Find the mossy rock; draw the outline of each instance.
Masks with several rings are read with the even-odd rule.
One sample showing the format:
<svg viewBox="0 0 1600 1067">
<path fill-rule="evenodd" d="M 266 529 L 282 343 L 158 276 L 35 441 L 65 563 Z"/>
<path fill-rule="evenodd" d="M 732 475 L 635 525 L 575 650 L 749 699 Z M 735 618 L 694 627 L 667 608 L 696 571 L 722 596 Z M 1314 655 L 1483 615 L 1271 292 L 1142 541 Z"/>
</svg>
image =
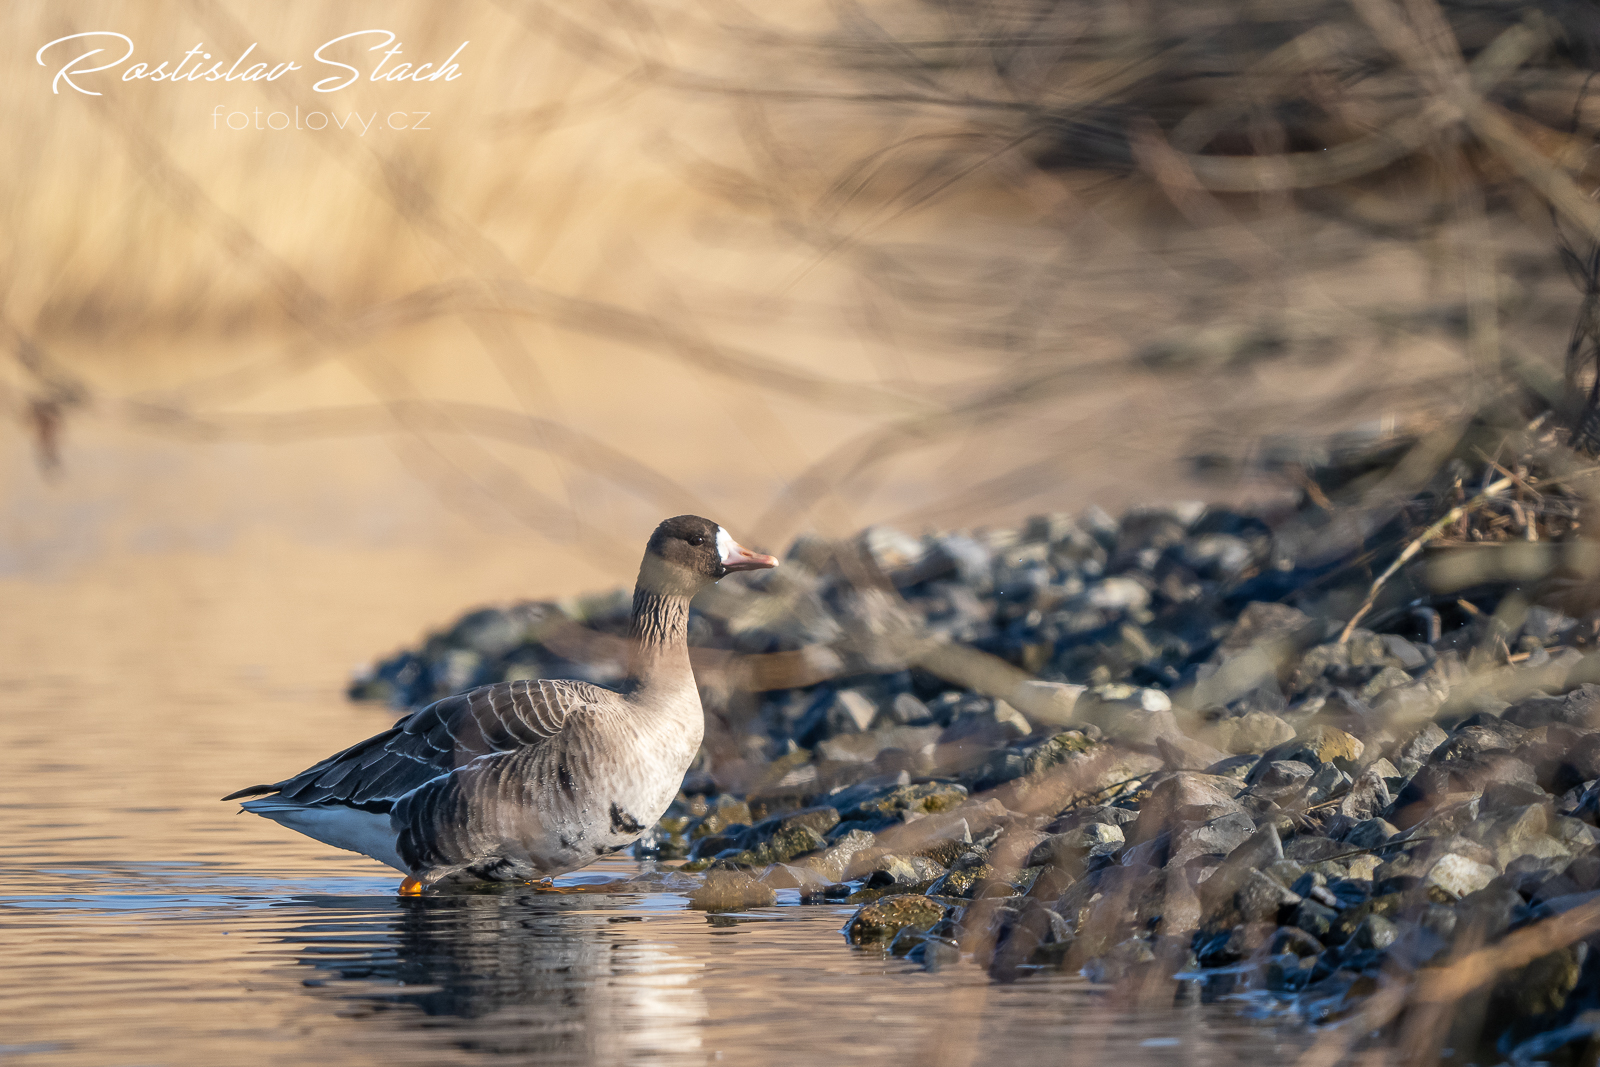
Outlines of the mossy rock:
<svg viewBox="0 0 1600 1067">
<path fill-rule="evenodd" d="M 891 896 L 908 894 L 925 895 L 936 883 L 936 878 L 924 881 L 905 884 L 897 883 L 891 885 L 859 889 L 844 900 L 845 904 L 865 904 Z"/>
<path fill-rule="evenodd" d="M 853 813 L 857 819 L 892 816 L 905 812 L 931 814 L 954 809 L 967 799 L 967 791 L 963 786 L 947 783 L 930 782 L 898 787 L 859 805 Z"/>
<path fill-rule="evenodd" d="M 1069 730 L 1057 734 L 1027 751 L 1024 757 L 1024 769 L 1026 774 L 1036 774 L 1060 764 L 1073 754 L 1087 751 L 1099 744 L 1079 730 Z"/>
<path fill-rule="evenodd" d="M 944 909 L 940 904 L 924 896 L 904 893 L 886 897 L 863 906 L 847 924 L 846 933 L 850 941 L 857 944 L 863 944 L 889 941 L 903 929 L 910 927 L 926 931 L 943 917 Z"/>
</svg>

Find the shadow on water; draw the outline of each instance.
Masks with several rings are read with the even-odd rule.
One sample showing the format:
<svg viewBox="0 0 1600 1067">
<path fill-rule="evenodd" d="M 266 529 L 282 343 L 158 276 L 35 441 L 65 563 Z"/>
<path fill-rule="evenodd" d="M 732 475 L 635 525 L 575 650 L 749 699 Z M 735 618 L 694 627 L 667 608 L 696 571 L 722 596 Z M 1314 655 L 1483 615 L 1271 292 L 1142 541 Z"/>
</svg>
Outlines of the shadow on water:
<svg viewBox="0 0 1600 1067">
<path fill-rule="evenodd" d="M 296 963 L 315 972 L 301 984 L 312 997 L 344 1001 L 343 1016 L 385 1016 L 385 1022 L 430 1031 L 429 1040 L 480 1053 L 538 1057 L 540 1062 L 702 1062 L 701 1028 L 706 1016 L 704 993 L 693 983 L 702 966 L 676 951 L 671 939 L 660 937 L 661 916 L 626 913 L 640 899 L 618 894 L 559 895 L 500 891 L 393 900 L 308 895 L 285 905 L 320 913 L 285 932 L 284 941 L 298 945 Z M 702 916 L 684 916 L 688 922 L 704 923 Z"/>
</svg>

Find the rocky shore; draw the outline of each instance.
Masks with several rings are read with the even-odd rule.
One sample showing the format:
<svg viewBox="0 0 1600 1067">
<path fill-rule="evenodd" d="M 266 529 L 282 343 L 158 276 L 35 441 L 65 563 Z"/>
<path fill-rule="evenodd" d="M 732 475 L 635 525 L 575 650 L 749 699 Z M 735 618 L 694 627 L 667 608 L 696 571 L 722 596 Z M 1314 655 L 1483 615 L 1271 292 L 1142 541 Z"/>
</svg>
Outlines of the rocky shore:
<svg viewBox="0 0 1600 1067">
<path fill-rule="evenodd" d="M 1194 505 L 1036 517 L 1019 529 L 911 536 L 875 527 L 845 545 L 802 539 L 773 573 L 727 580 L 698 602 L 691 632 L 710 722 L 706 749 L 672 808 L 635 849 L 699 875 L 690 898 L 709 911 L 772 903 L 778 888 L 857 907 L 843 933 L 852 942 L 935 969 L 969 959 L 1003 982 L 1044 970 L 1070 970 L 1159 999 L 1250 994 L 1314 1024 L 1357 1017 L 1349 1042 L 1377 1033 L 1521 1062 L 1583 1062 L 1600 1022 L 1600 850 L 1600 612 L 1584 609 L 1577 463 L 1550 440 L 1524 436 L 1504 461 L 1444 464 L 1424 487 L 1369 523 L 1357 544 L 1317 557 L 1305 548 L 1350 506 L 1340 498 L 1372 458 L 1314 465 L 1297 506 L 1261 517 Z M 410 706 L 469 685 L 518 677 L 616 678 L 627 599 L 618 595 L 479 611 L 359 680 L 352 695 Z"/>
</svg>

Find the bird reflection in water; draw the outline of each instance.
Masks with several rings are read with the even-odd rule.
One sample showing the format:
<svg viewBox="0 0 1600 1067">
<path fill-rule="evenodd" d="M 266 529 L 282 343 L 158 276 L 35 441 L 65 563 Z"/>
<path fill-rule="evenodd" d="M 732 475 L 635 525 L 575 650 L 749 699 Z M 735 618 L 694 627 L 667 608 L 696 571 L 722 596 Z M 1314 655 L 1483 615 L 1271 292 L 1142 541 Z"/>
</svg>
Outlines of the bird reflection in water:
<svg viewBox="0 0 1600 1067">
<path fill-rule="evenodd" d="M 700 1027 L 708 1012 L 696 979 L 702 965 L 674 954 L 672 945 L 652 936 L 652 915 L 621 912 L 617 895 L 564 895 L 503 891 L 401 898 L 375 912 L 371 898 L 298 898 L 295 905 L 350 912 L 349 918 L 324 917 L 298 928 L 304 947 L 298 962 L 319 972 L 302 984 L 315 994 L 365 1006 L 355 1017 L 418 1030 L 419 1040 L 491 1054 L 525 1056 L 536 1062 L 651 1063 L 704 1062 Z"/>
</svg>

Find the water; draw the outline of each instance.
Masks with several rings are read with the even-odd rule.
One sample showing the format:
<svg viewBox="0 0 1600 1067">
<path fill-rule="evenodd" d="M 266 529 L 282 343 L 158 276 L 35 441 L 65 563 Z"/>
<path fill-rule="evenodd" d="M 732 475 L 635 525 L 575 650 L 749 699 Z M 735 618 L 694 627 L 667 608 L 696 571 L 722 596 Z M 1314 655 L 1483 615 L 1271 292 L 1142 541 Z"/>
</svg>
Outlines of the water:
<svg viewBox="0 0 1600 1067">
<path fill-rule="evenodd" d="M 427 1064 L 501 1061 L 544 1064 L 861 1063 L 1108 1062 L 1232 1062 L 1247 1052 L 1281 1058 L 1275 1034 L 1228 1005 L 1139 1013 L 1079 978 L 1056 976 L 997 987 L 969 964 L 936 974 L 845 944 L 838 932 L 851 908 L 801 904 L 788 892 L 776 906 L 733 915 L 706 915 L 632 861 L 616 859 L 559 880 L 591 891 L 559 895 L 526 890 L 398 899 L 395 873 L 364 858 L 325 848 L 213 799 L 237 783 L 286 771 L 386 723 L 386 712 L 347 705 L 334 694 L 235 691 L 167 702 L 59 677 L 11 693 L 0 733 L 6 764 L 1 792 L 7 829 L 0 853 L 0 1062 L 35 1064 Z"/>
<path fill-rule="evenodd" d="M 362 857 L 333 850 L 215 799 L 241 786 L 286 775 L 389 724 L 392 711 L 347 703 L 340 689 L 351 665 L 405 642 L 479 598 L 597 584 L 553 550 L 531 551 L 523 534 L 483 535 L 465 552 L 459 534 L 374 537 L 283 505 L 320 536 L 219 520 L 216 538 L 182 535 L 205 515 L 191 490 L 198 475 L 239 486 L 264 484 L 318 457 L 252 458 L 261 468 L 217 466 L 216 454 L 172 451 L 159 455 L 139 500 L 97 520 L 89 506 L 106 494 L 93 466 L 46 492 L 14 470 L 10 498 L 37 502 L 32 521 L 53 523 L 79 547 L 45 565 L 14 558 L 0 585 L 0 1064 L 76 1065 L 372 1063 L 711 1064 L 1225 1063 L 1292 1059 L 1304 1041 L 1231 1005 L 1142 1008 L 1074 976 L 1035 977 L 1001 988 L 968 963 L 936 974 L 846 944 L 838 933 L 851 909 L 781 897 L 777 906 L 735 915 L 707 915 L 629 860 L 614 860 L 561 880 L 596 891 L 559 895 L 519 891 L 399 899 L 396 873 Z M 376 493 L 385 485 L 374 462 L 361 484 Z"/>
</svg>

